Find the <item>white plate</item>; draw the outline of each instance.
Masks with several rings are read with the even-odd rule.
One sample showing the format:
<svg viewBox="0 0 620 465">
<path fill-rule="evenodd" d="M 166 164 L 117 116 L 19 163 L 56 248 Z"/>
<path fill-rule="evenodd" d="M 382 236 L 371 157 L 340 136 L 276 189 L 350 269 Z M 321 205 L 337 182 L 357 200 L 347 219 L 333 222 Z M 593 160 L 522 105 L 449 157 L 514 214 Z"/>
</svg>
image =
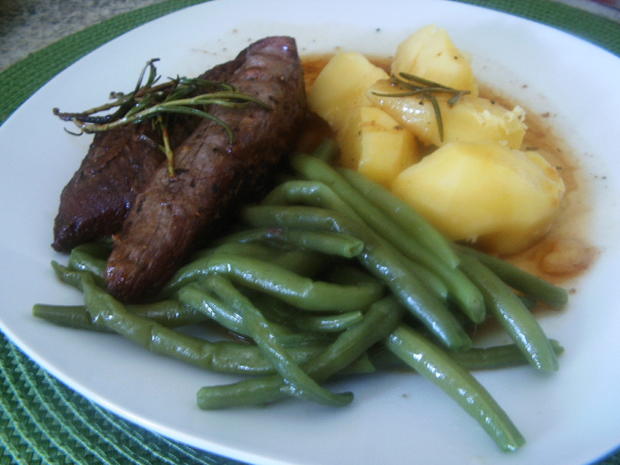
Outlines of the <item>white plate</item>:
<svg viewBox="0 0 620 465">
<path fill-rule="evenodd" d="M 306 2 L 226 0 L 189 8 L 149 23 L 109 43 L 74 64 L 34 95 L 0 128 L 2 227 L 0 291 L 2 330 L 33 359 L 77 391 L 127 419 L 194 446 L 256 464 L 399 464 L 411 459 L 423 464 L 511 464 L 584 465 L 617 447 L 620 437 L 620 341 L 620 307 L 616 287 L 620 249 L 620 183 L 617 170 L 620 96 L 620 60 L 609 53 L 556 30 L 504 14 L 452 2 L 329 0 Z M 210 374 L 145 352 L 118 337 L 57 328 L 30 317 L 34 302 L 79 303 L 79 294 L 57 283 L 49 266 L 50 259 L 64 259 L 51 251 L 51 229 L 60 191 L 86 152 L 89 140 L 68 136 L 51 113 L 52 106 L 75 111 L 99 103 L 110 90 L 129 89 L 147 58 L 160 57 L 162 75 L 193 75 L 231 57 L 251 41 L 267 35 L 295 35 L 302 53 L 334 51 L 335 46 L 388 56 L 402 39 L 419 27 L 432 22 L 448 29 L 458 46 L 472 55 L 478 77 L 521 101 L 535 111 L 557 114 L 552 123 L 578 154 L 592 186 L 591 240 L 603 252 L 593 268 L 579 280 L 568 310 L 543 322 L 547 332 L 567 346 L 559 374 L 544 378 L 525 368 L 476 375 L 509 413 L 529 441 L 516 455 L 502 454 L 471 419 L 419 376 L 387 375 L 343 383 L 357 394 L 354 404 L 344 409 L 331 409 L 291 400 L 269 408 L 206 412 L 195 407 L 195 393 L 202 385 L 233 381 L 230 377 Z"/>
</svg>

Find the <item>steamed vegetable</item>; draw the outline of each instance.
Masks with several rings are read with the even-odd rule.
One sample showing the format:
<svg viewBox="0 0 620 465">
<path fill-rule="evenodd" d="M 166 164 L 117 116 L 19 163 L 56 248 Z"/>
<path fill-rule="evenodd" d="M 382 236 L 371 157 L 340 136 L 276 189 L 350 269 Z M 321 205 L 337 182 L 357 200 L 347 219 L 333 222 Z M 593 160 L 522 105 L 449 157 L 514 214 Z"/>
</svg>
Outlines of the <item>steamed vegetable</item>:
<svg viewBox="0 0 620 465">
<path fill-rule="evenodd" d="M 370 105 L 368 90 L 377 80 L 388 79 L 387 73 L 359 53 L 339 53 L 330 60 L 316 79 L 309 97 L 309 108 L 324 119 L 334 131 L 340 151 L 339 164 L 358 170 L 375 181 L 388 186 L 398 173 L 418 160 L 418 150 L 414 135 L 388 114 L 380 109 Z"/>
<path fill-rule="evenodd" d="M 391 67 L 391 73 L 397 75 L 403 72 L 417 75 L 453 88 L 467 90 L 473 95 L 477 95 L 478 87 L 469 59 L 458 49 L 452 41 L 447 31 L 434 25 L 430 25 L 418 30 L 407 38 L 399 45 Z"/>
<path fill-rule="evenodd" d="M 388 78 L 387 72 L 373 64 L 361 53 L 353 52 L 343 52 L 334 56 L 323 69 L 317 78 L 308 97 L 308 104 L 310 109 L 326 121 L 337 131 L 343 127 L 350 115 L 351 110 L 369 104 L 366 94 L 369 87 L 378 80 Z"/>
<path fill-rule="evenodd" d="M 381 109 L 369 106 L 364 106 L 353 110 L 337 137 L 339 147 L 341 151 L 340 164 L 347 167 L 358 171 L 368 178 L 387 187 L 399 173 L 419 160 L 419 153 L 416 140 L 413 133 Z"/>
<path fill-rule="evenodd" d="M 488 248 L 500 253 L 511 253 L 521 250 L 546 233 L 557 212 L 565 190 L 564 183 L 555 168 L 536 152 L 511 150 L 492 143 L 450 143 L 437 150 L 422 161 L 402 172 L 394 182 L 392 187 L 395 194 L 406 201 L 451 239 L 483 242 Z"/>
<path fill-rule="evenodd" d="M 467 57 L 457 49 L 446 31 L 433 25 L 416 31 L 399 45 L 391 67 L 391 76 L 358 53 L 341 53 L 334 56 L 320 73 L 310 93 L 310 107 L 333 128 L 340 150 L 339 166 L 354 170 L 389 189 L 414 208 L 450 239 L 475 242 L 496 253 L 507 254 L 519 252 L 541 238 L 548 230 L 558 212 L 565 190 L 561 177 L 539 152 L 521 151 L 527 129 L 524 110 L 520 107 L 508 108 L 495 101 L 478 95 L 478 85 Z"/>
<path fill-rule="evenodd" d="M 439 125 L 432 102 L 419 96 L 397 96 L 403 93 L 388 81 L 382 80 L 371 86 L 368 94 L 372 104 L 381 108 L 414 134 L 423 143 L 437 146 L 450 142 L 494 142 L 513 148 L 520 148 L 526 129 L 523 110 L 519 107 L 509 110 L 491 100 L 470 95 L 463 96 L 457 104 L 449 105 L 450 95 L 439 94 L 435 97 L 439 106 L 443 127 L 443 138 L 440 134 Z"/>
</svg>

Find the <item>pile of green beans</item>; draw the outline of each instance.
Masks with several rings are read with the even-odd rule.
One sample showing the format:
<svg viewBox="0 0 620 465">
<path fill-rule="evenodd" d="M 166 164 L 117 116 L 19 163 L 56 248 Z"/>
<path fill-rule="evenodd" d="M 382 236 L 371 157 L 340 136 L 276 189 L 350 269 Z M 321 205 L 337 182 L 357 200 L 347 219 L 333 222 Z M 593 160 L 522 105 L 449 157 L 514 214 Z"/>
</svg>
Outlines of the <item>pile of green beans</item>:
<svg viewBox="0 0 620 465">
<path fill-rule="evenodd" d="M 197 405 L 204 410 L 268 404 L 291 396 L 331 406 L 345 406 L 354 399 L 351 392 L 333 393 L 324 383 L 335 377 L 406 367 L 431 380 L 473 417 L 503 451 L 515 451 L 525 440 L 507 414 L 469 371 L 527 364 L 541 373 L 558 370 L 559 342 L 547 338 L 530 309 L 538 303 L 559 309 L 567 303 L 567 292 L 502 260 L 470 248 L 450 243 L 418 214 L 384 188 L 351 171 L 330 166 L 336 145 L 327 140 L 313 155 L 295 154 L 290 161 L 291 173 L 258 204 L 243 208 L 238 229 L 192 255 L 152 300 L 138 305 L 125 305 L 106 292 L 104 276 L 110 242 L 83 244 L 72 250 L 67 265 L 51 263 L 58 279 L 84 292 L 83 306 L 34 305 L 33 315 L 62 326 L 97 331 L 114 332 L 157 354 L 172 357 L 216 372 L 253 376 L 230 385 L 201 387 L 197 394 Z M 514 343 L 497 347 L 473 348 L 472 329 L 490 319 L 498 322 Z M 220 330 L 219 336 L 196 337 L 176 328 L 205 325 Z"/>
</svg>

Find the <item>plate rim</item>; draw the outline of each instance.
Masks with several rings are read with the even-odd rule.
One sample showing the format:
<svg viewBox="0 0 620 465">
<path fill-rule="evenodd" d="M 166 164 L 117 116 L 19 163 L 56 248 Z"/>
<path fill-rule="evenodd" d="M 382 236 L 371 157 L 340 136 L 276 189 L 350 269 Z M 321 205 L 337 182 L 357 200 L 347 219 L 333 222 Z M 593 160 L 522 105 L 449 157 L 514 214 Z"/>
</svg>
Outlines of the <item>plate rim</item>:
<svg viewBox="0 0 620 465">
<path fill-rule="evenodd" d="M 38 365 L 42 366 L 53 374 L 58 378 L 65 384 L 71 385 L 71 383 L 67 383 L 63 377 L 53 372 L 53 367 L 46 366 L 46 361 L 42 359 L 36 360 L 38 354 L 32 354 L 19 343 L 17 343 L 18 347 L 25 353 L 30 357 L 36 361 Z M 13 341 L 20 341 L 20 338 L 12 332 L 10 328 L 5 328 L 4 324 L 4 320 L 0 317 L 0 327 L 7 336 L 11 334 L 14 337 L 8 337 Z M 566 34 L 574 40 L 583 40 L 573 35 L 556 29 L 549 26 L 545 26 L 544 24 L 535 22 L 538 26 L 549 27 L 555 31 L 561 33 Z M 209 3 L 199 4 L 194 6 L 190 6 L 183 9 L 184 10 L 191 8 L 200 7 L 204 5 L 208 5 Z M 612 53 L 602 48 L 598 47 L 602 51 L 610 54 L 615 57 Z M 124 34 L 113 40 L 118 40 L 122 38 L 126 34 Z M 89 56 L 98 49 L 96 49 L 92 52 L 91 52 L 84 57 L 85 58 Z M 105 405 L 105 402 L 96 402 L 101 405 Z M 476 8 L 485 9 L 480 6 L 474 6 Z M 508 14 L 504 13 L 495 11 L 495 13 L 502 14 Z M 532 21 L 528 19 L 519 18 L 526 21 Z M 115 408 L 105 407 L 113 411 Z M 157 19 L 146 24 L 149 24 L 155 21 L 159 21 Z M 597 46 L 587 42 L 588 44 L 596 47 Z M 22 108 L 21 105 L 17 112 Z M 127 416 L 121 415 L 125 418 Z M 134 422 L 139 423 L 138 420 Z M 72 64 L 68 69 L 73 66 Z M 466 6 L 472 6 L 471 4 Z M 87 397 L 91 399 L 93 397 Z M 106 43 L 104 46 L 109 44 Z M 24 104 L 28 101 L 26 100 Z"/>
</svg>

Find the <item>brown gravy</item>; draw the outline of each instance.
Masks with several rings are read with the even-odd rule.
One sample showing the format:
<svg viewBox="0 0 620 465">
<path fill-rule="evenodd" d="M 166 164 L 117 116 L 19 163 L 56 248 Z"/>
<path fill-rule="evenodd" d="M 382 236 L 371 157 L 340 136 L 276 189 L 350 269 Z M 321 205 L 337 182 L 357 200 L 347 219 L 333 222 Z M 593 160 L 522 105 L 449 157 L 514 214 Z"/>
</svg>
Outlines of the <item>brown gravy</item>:
<svg viewBox="0 0 620 465">
<path fill-rule="evenodd" d="M 558 284 L 564 283 L 586 271 L 596 258 L 598 251 L 588 243 L 588 221 L 590 210 L 588 199 L 588 188 L 585 178 L 573 153 L 555 133 L 549 121 L 551 116 L 547 113 L 537 114 L 522 106 L 526 112 L 526 122 L 528 129 L 522 146 L 526 149 L 536 150 L 558 169 L 566 185 L 566 194 L 556 220 L 548 234 L 532 247 L 516 255 L 504 258 L 541 277 Z M 308 122 L 308 128 L 302 137 L 301 146 L 308 151 L 325 137 L 330 135 L 330 130 L 321 119 L 313 115 Z M 309 92 L 315 79 L 332 55 L 310 55 L 302 58 L 305 75 L 306 88 Z M 498 94 L 491 86 L 481 85 L 480 94 L 509 108 L 514 107 L 517 103 L 504 96 Z M 370 61 L 389 72 L 390 58 L 370 57 Z"/>
</svg>

